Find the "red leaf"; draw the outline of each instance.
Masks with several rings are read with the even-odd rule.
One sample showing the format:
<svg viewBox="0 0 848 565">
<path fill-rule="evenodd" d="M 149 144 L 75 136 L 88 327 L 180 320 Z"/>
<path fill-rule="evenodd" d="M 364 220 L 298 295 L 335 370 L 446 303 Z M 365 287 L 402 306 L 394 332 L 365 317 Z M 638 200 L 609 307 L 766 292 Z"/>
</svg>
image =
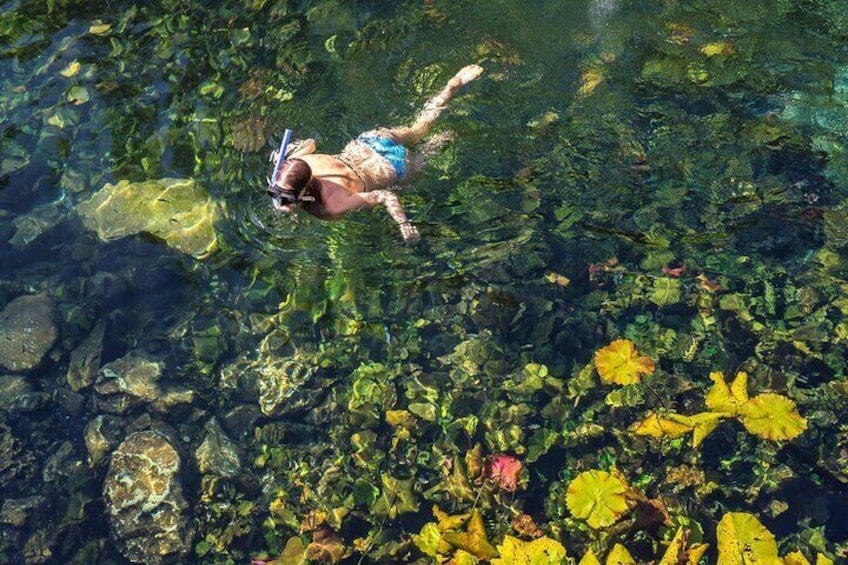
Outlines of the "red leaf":
<svg viewBox="0 0 848 565">
<path fill-rule="evenodd" d="M 521 462 L 516 458 L 512 456 L 504 454 L 495 454 L 486 458 L 483 467 L 483 476 L 491 481 L 504 491 L 513 492 L 517 489 L 517 483 L 522 467 Z"/>
<path fill-rule="evenodd" d="M 679 277 L 683 275 L 687 270 L 687 265 L 684 263 L 680 264 L 680 265 L 673 267 L 669 265 L 665 265 L 661 268 L 663 273 L 672 277 Z"/>
</svg>

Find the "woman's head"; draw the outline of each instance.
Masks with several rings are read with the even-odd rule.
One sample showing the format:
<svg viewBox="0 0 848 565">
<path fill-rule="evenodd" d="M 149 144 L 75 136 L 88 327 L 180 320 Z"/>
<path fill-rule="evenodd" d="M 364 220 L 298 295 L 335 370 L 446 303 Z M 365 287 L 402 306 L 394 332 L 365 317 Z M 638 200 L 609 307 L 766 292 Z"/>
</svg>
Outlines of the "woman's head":
<svg viewBox="0 0 848 565">
<path fill-rule="evenodd" d="M 275 179 L 269 178 L 268 194 L 272 199 L 275 208 L 284 210 L 291 206 L 297 204 L 312 179 L 312 170 L 308 163 L 301 159 L 293 158 L 283 162 Z"/>
</svg>

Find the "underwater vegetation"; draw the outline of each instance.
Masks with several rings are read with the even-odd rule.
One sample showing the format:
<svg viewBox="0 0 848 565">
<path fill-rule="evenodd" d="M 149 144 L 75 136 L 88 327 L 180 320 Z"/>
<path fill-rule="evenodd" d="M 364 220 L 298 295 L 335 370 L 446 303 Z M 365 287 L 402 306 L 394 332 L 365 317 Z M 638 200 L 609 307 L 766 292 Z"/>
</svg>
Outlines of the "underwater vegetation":
<svg viewBox="0 0 848 565">
<path fill-rule="evenodd" d="M 838 48 L 848 37 L 848 16 L 841 1 L 561 2 L 405 0 L 391 3 L 326 0 L 131 1 L 12 0 L 0 12 L 0 563 L 168 563 L 296 565 L 310 563 L 789 565 L 841 563 L 848 553 L 848 267 L 848 56 Z M 265 158 L 286 126 L 331 152 L 374 124 L 403 123 L 446 78 L 470 61 L 484 65 L 487 77 L 459 95 L 438 126 L 454 138 L 400 196 L 423 233 L 413 250 L 397 243 L 391 221 L 377 213 L 333 223 L 275 217 L 264 197 Z"/>
</svg>

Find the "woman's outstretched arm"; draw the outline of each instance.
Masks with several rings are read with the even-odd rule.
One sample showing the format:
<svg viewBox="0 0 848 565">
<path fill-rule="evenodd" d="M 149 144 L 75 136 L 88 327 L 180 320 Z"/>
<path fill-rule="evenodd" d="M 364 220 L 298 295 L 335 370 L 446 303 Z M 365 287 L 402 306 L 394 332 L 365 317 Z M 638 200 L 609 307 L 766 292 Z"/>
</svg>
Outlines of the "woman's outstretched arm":
<svg viewBox="0 0 848 565">
<path fill-rule="evenodd" d="M 356 210 L 366 207 L 371 208 L 382 204 L 390 215 L 396 222 L 400 228 L 404 241 L 409 244 L 415 244 L 420 238 L 417 228 L 409 221 L 399 200 L 394 192 L 387 190 L 377 190 L 361 193 L 353 193 L 342 200 L 325 203 L 328 214 L 335 217 Z"/>
</svg>

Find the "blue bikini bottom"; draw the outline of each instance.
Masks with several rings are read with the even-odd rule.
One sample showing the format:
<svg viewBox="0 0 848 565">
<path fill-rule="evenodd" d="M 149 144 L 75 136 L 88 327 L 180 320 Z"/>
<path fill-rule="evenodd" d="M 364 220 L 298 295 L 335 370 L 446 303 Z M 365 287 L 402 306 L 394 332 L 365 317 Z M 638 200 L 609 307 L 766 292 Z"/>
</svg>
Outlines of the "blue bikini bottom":
<svg viewBox="0 0 848 565">
<path fill-rule="evenodd" d="M 390 162 L 396 172 L 398 178 L 402 178 L 406 172 L 406 162 L 407 148 L 388 137 L 380 137 L 370 133 L 366 133 L 358 136 L 357 141 L 368 146 L 378 154 Z"/>
</svg>

